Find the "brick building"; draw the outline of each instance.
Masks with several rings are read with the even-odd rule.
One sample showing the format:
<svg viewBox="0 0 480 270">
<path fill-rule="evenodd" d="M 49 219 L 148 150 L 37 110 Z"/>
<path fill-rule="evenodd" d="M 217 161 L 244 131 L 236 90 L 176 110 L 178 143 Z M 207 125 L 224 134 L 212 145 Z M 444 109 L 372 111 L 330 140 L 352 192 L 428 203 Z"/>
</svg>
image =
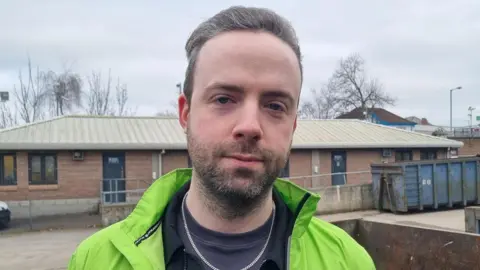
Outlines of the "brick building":
<svg viewBox="0 0 480 270">
<path fill-rule="evenodd" d="M 65 116 L 49 120 L 0 131 L 0 200 L 9 202 L 31 200 L 44 204 L 66 205 L 62 211 L 82 211 L 98 205 L 102 191 L 143 189 L 160 176 L 176 168 L 189 167 L 190 163 L 186 148 L 186 139 L 177 119 L 152 117 L 115 117 Z M 370 182 L 369 167 L 371 163 L 438 158 L 446 158 L 449 149 L 463 147 L 461 142 L 421 134 L 356 120 L 299 120 L 295 134 L 289 161 L 282 175 L 308 188 L 327 185 L 350 184 Z M 121 183 L 116 182 L 113 187 L 106 179 L 124 179 Z"/>
<path fill-rule="evenodd" d="M 458 156 L 471 156 L 480 155 L 480 136 L 476 137 L 469 137 L 471 138 L 465 137 L 453 137 L 450 139 L 455 140 L 462 142 L 465 145 L 459 149 L 458 150 Z"/>
</svg>

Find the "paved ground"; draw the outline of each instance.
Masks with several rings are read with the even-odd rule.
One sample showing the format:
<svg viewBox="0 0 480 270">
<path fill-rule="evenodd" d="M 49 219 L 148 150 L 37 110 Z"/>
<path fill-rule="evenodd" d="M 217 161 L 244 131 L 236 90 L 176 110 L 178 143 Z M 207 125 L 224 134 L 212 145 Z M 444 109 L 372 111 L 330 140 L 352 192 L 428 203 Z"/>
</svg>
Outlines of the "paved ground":
<svg viewBox="0 0 480 270">
<path fill-rule="evenodd" d="M 78 244 L 84 239 L 96 231 L 96 229 L 79 229 L 75 230 L 59 230 L 38 232 L 18 233 L 9 234 L 0 236 L 0 255 L 1 269 L 18 270 L 55 270 L 66 269 L 70 257 Z"/>
<path fill-rule="evenodd" d="M 366 220 L 389 223 L 434 228 L 438 228 L 459 231 L 465 231 L 465 218 L 463 209 L 459 209 L 457 210 L 452 210 L 432 212 L 422 212 L 410 214 L 400 214 L 396 215 L 392 213 L 380 213 L 376 211 L 367 211 L 346 213 L 330 215 L 323 215 L 319 217 L 330 222 L 345 219 L 355 219 L 362 218 Z"/>
<path fill-rule="evenodd" d="M 99 222 L 99 216 L 80 215 L 70 216 L 52 217 L 41 219 L 33 220 L 34 231 L 27 232 L 30 227 L 28 221 L 15 221 L 10 230 L 0 232 L 0 255 L 1 269 L 18 270 L 55 270 L 66 269 L 71 255 L 79 243 L 84 239 L 98 230 L 96 227 Z M 380 213 L 376 211 L 367 211 L 318 216 L 330 222 L 338 220 L 363 218 L 367 220 L 409 225 L 464 231 L 464 209 L 435 212 L 402 215 L 396 215 L 389 213 Z"/>
</svg>

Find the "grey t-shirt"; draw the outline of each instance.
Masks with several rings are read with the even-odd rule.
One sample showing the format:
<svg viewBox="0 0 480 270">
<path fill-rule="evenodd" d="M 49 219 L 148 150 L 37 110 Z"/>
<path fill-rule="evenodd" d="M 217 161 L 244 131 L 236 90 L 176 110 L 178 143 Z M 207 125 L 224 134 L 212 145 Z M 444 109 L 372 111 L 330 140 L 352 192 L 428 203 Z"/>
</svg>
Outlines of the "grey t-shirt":
<svg viewBox="0 0 480 270">
<path fill-rule="evenodd" d="M 212 231 L 200 225 L 193 217 L 185 206 L 185 213 L 187 225 L 193 240 L 197 248 L 206 260 L 215 267 L 222 270 L 225 269 L 238 270 L 243 268 L 252 262 L 258 255 L 264 246 L 269 234 L 272 221 L 273 215 L 261 226 L 253 231 L 237 234 L 229 234 Z M 204 264 L 193 248 L 187 235 L 184 226 L 184 221 L 181 212 L 177 215 L 177 229 L 180 237 L 185 246 L 186 252 L 197 259 L 207 269 L 211 269 L 205 264 Z M 259 269 L 264 261 L 268 248 L 263 255 L 251 269 Z"/>
</svg>

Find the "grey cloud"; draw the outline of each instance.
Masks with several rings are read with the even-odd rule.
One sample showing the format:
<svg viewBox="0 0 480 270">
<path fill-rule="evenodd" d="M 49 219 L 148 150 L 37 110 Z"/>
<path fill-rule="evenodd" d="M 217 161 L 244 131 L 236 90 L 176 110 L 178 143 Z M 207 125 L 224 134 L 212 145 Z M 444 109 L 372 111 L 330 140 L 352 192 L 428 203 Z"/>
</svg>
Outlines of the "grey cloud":
<svg viewBox="0 0 480 270">
<path fill-rule="evenodd" d="M 480 104 L 480 83 L 477 75 L 480 65 L 480 2 L 472 0 L 459 2 L 426 0 L 390 1 L 371 0 L 359 1 L 261 1 L 247 0 L 240 4 L 269 7 L 286 16 L 297 29 L 304 55 L 305 75 L 303 98 L 309 98 L 309 88 L 318 87 L 327 80 L 340 58 L 352 52 L 359 52 L 366 59 L 369 74 L 378 78 L 385 86 L 385 90 L 398 97 L 399 101 L 393 111 L 405 116 L 412 114 L 429 118 L 433 123 L 448 124 L 449 110 L 449 89 L 461 85 L 465 88 L 454 93 L 455 124 L 465 124 L 468 105 Z M 93 70 L 101 70 L 106 73 L 110 67 L 113 74 L 129 85 L 132 105 L 138 107 L 140 114 L 150 114 L 170 107 L 170 102 L 176 98 L 176 83 L 182 81 L 186 64 L 183 48 L 185 40 L 198 23 L 222 9 L 240 2 L 234 1 L 133 1 L 18 1 L 2 2 L 0 9 L 0 89 L 9 89 L 16 81 L 18 70 L 25 67 L 27 52 L 35 63 L 45 69 L 60 69 L 64 63 L 71 63 L 74 69 L 86 76 Z"/>
</svg>

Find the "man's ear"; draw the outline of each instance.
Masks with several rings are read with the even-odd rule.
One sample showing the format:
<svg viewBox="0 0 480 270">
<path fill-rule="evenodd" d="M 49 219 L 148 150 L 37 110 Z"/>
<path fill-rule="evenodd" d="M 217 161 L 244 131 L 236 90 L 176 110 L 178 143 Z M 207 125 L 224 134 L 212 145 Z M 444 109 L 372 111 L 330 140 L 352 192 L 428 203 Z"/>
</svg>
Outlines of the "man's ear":
<svg viewBox="0 0 480 270">
<path fill-rule="evenodd" d="M 183 94 L 181 94 L 178 99 L 178 112 L 180 125 L 181 125 L 184 131 L 186 131 L 187 127 L 187 124 L 190 110 L 188 102 L 186 96 Z"/>
</svg>

